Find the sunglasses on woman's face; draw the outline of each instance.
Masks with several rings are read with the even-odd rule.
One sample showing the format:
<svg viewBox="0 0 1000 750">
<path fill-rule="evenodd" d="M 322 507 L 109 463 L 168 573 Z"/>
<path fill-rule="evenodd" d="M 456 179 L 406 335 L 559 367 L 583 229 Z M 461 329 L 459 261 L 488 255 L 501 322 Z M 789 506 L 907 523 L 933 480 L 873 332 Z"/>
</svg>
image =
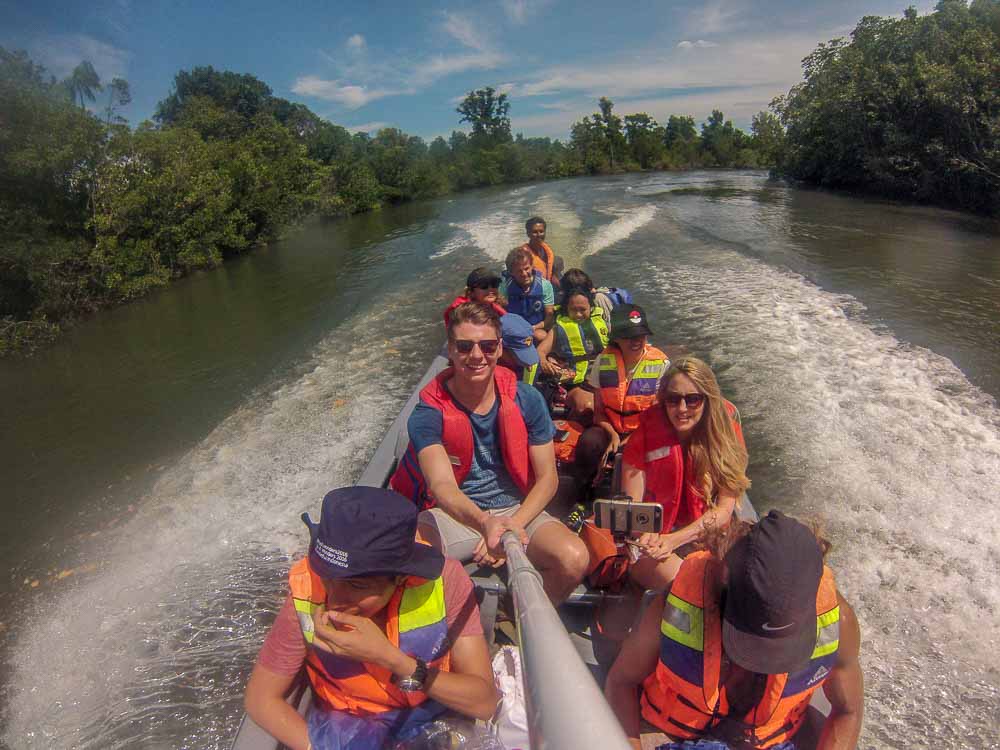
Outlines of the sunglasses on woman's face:
<svg viewBox="0 0 1000 750">
<path fill-rule="evenodd" d="M 484 355 L 492 355 L 496 353 L 500 344 L 500 339 L 484 339 L 482 340 L 455 340 L 454 343 L 456 349 L 460 354 L 467 355 L 471 353 L 477 344 Z"/>
<path fill-rule="evenodd" d="M 678 393 L 667 393 L 664 398 L 665 404 L 676 407 L 683 401 L 687 407 L 692 409 L 700 407 L 705 399 L 705 395 L 700 393 L 676 394 Z"/>
<path fill-rule="evenodd" d="M 485 282 L 486 281 L 477 283 L 472 286 L 473 289 L 483 290 L 492 289 L 498 289 L 499 285 L 499 281 L 491 281 Z"/>
</svg>

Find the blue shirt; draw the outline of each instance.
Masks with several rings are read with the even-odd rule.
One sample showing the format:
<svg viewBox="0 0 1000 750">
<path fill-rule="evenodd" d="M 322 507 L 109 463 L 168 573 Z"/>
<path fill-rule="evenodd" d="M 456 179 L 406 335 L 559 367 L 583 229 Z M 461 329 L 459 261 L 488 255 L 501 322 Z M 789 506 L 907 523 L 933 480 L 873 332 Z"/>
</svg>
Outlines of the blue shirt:
<svg viewBox="0 0 1000 750">
<path fill-rule="evenodd" d="M 455 400 L 455 406 L 469 417 L 472 428 L 473 446 L 471 468 L 459 489 L 482 509 L 498 509 L 517 505 L 523 498 L 503 463 L 497 420 L 499 397 L 485 416 L 472 413 Z M 523 417 L 527 428 L 529 445 L 542 445 L 553 440 L 555 430 L 544 399 L 540 392 L 531 385 L 518 382 L 515 402 Z M 408 420 L 407 428 L 410 441 L 417 453 L 429 445 L 442 445 L 443 417 L 440 411 L 423 403 L 418 403 Z"/>
</svg>

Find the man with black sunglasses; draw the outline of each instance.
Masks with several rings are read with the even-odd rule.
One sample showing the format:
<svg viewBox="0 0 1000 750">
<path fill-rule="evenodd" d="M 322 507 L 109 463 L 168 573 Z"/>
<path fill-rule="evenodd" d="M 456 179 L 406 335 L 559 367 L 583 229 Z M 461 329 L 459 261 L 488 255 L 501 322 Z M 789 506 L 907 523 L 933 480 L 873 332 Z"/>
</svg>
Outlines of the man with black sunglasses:
<svg viewBox="0 0 1000 750">
<path fill-rule="evenodd" d="M 514 530 L 527 545 L 527 556 L 541 573 L 546 591 L 556 604 L 566 598 L 582 579 L 590 557 L 582 541 L 545 509 L 557 491 L 558 482 L 552 441 L 555 430 L 542 395 L 530 385 L 518 382 L 514 372 L 497 366 L 502 350 L 500 318 L 486 304 L 466 303 L 455 308 L 450 315 L 448 345 L 451 366 L 420 391 L 420 400 L 407 423 L 410 445 L 389 485 L 427 510 L 420 515 L 420 533 L 450 557 L 499 567 L 504 560 L 500 538 L 505 531 Z"/>
</svg>

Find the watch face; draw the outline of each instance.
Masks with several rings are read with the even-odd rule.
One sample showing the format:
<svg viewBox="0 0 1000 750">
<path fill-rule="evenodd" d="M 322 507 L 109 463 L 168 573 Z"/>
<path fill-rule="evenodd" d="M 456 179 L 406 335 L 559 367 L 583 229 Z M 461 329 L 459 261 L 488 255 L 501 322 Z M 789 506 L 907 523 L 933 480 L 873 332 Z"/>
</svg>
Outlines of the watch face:
<svg viewBox="0 0 1000 750">
<path fill-rule="evenodd" d="M 401 678 L 397 681 L 397 687 L 404 692 L 416 692 L 421 690 L 423 686 L 422 681 L 412 677 L 407 677 Z"/>
</svg>

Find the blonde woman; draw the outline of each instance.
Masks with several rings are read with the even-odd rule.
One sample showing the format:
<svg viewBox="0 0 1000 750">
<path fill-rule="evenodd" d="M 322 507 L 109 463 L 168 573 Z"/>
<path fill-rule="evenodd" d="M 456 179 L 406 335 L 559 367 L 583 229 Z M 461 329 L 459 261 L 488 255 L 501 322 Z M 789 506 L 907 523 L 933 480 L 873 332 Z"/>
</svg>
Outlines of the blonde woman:
<svg viewBox="0 0 1000 750">
<path fill-rule="evenodd" d="M 634 499 L 658 503 L 663 507 L 663 534 L 643 534 L 637 542 L 644 555 L 630 568 L 630 576 L 646 588 L 663 589 L 674 579 L 682 561 L 674 550 L 697 539 L 704 529 L 728 524 L 740 496 L 751 485 L 746 473 L 748 457 L 736 408 L 723 398 L 714 374 L 706 363 L 694 357 L 685 357 L 671 366 L 661 380 L 656 404 L 641 415 L 640 424 L 627 443 L 623 459 L 623 491 Z"/>
</svg>

